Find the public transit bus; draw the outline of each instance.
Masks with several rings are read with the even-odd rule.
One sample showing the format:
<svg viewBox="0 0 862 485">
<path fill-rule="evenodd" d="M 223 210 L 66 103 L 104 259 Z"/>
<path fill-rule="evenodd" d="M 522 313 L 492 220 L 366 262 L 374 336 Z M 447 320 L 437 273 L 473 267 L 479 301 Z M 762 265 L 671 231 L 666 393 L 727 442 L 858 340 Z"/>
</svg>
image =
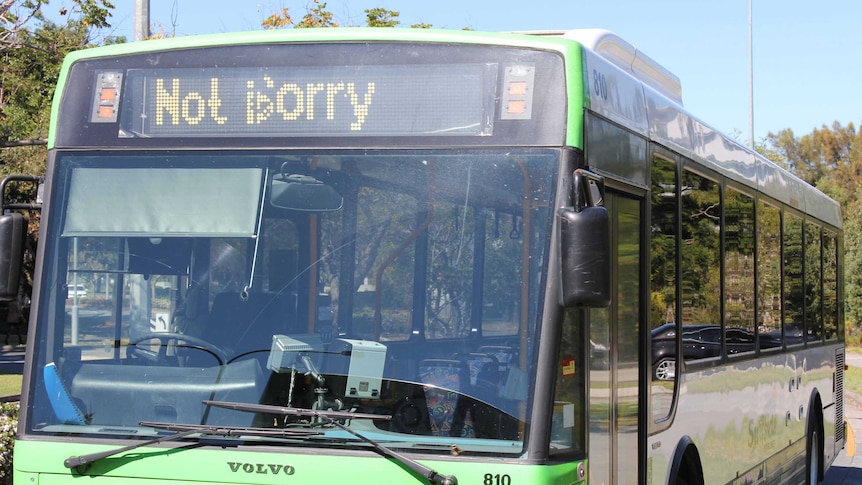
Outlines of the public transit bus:
<svg viewBox="0 0 862 485">
<path fill-rule="evenodd" d="M 322 29 L 217 35 L 125 44 L 74 52 L 64 63 L 54 103 L 20 421 L 14 456 L 15 484 L 125 483 L 325 484 L 338 483 L 425 483 L 490 485 L 652 483 L 690 484 L 817 483 L 844 444 L 843 403 L 842 218 L 837 203 L 684 111 L 678 78 L 614 35 L 604 31 L 509 34 L 391 29 Z"/>
</svg>

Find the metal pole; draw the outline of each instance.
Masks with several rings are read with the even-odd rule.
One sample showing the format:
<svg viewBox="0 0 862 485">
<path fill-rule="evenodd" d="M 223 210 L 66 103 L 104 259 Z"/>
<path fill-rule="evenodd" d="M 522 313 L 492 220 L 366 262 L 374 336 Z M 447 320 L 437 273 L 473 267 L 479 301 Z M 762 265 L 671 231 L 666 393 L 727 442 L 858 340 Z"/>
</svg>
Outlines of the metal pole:
<svg viewBox="0 0 862 485">
<path fill-rule="evenodd" d="M 149 0 L 135 0 L 135 10 L 134 33 L 134 40 L 139 41 L 147 39 L 149 36 L 149 26 L 150 22 L 149 9 Z"/>
<path fill-rule="evenodd" d="M 75 270 L 71 284 L 72 294 L 71 325 L 71 345 L 77 345 L 78 343 L 79 322 L 78 295 L 78 238 L 76 235 L 73 239 L 73 269 Z M 67 289 L 69 286 L 69 282 L 67 282 Z"/>
<path fill-rule="evenodd" d="M 753 0 L 749 0 L 749 130 L 750 134 L 749 141 L 749 147 L 753 150 L 755 145 L 754 136 L 754 99 L 753 76 L 753 10 L 752 6 Z"/>
</svg>

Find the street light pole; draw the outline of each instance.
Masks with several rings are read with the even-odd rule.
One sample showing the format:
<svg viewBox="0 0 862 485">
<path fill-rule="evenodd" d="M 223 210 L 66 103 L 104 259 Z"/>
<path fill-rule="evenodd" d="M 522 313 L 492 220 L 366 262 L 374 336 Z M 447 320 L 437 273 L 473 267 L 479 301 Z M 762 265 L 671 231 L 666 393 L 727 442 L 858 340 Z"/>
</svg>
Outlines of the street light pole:
<svg viewBox="0 0 862 485">
<path fill-rule="evenodd" d="M 135 0 L 135 10 L 134 33 L 134 40 L 139 41 L 147 39 L 149 36 L 149 25 L 150 21 L 149 14 L 149 0 Z"/>
<path fill-rule="evenodd" d="M 753 150 L 755 145 L 754 138 L 754 99 L 753 76 L 753 10 L 752 6 L 753 0 L 749 0 L 749 134 L 749 147 Z"/>
</svg>

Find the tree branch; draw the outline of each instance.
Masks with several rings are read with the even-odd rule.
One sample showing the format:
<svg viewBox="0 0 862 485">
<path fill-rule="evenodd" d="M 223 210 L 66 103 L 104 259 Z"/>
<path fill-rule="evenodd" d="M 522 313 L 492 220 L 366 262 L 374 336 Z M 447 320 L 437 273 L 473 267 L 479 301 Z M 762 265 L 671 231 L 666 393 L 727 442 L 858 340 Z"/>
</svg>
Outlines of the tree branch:
<svg viewBox="0 0 862 485">
<path fill-rule="evenodd" d="M 40 146 L 47 145 L 47 139 L 25 139 L 27 140 L 8 141 L 4 141 L 0 147 L 0 148 L 5 149 L 17 147 L 36 146 Z"/>
</svg>

